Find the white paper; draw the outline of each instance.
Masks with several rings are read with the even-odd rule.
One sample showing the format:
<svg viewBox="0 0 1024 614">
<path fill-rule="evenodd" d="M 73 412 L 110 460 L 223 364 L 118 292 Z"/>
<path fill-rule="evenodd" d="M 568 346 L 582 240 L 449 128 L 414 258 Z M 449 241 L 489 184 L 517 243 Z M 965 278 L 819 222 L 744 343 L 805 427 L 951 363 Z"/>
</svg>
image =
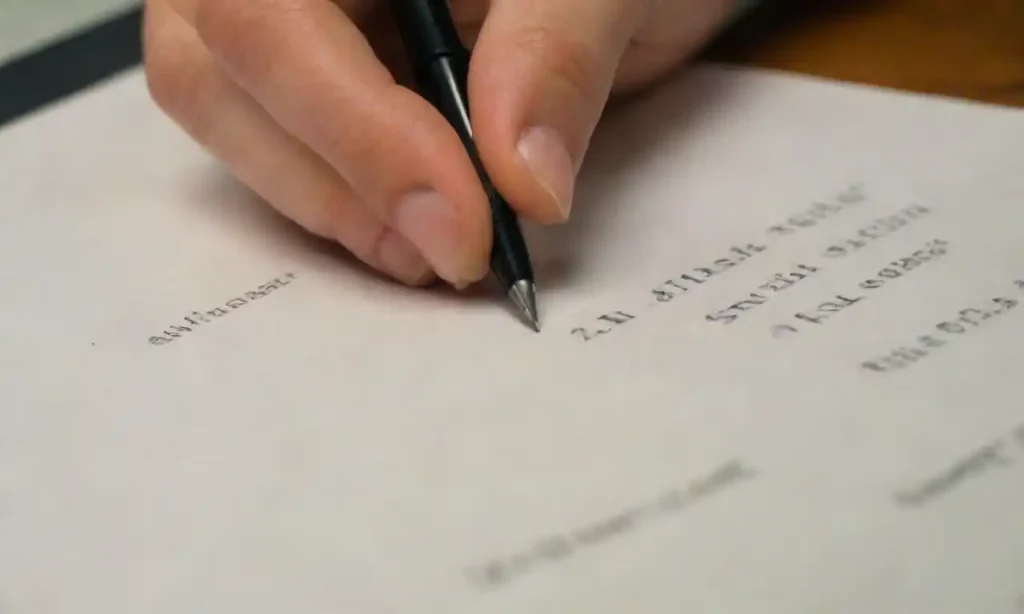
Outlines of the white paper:
<svg viewBox="0 0 1024 614">
<path fill-rule="evenodd" d="M 338 613 L 835 613 L 1014 614 L 1024 610 L 1024 223 L 1024 112 L 703 65 L 671 85 L 608 113 L 583 172 L 573 220 L 567 227 L 531 231 L 541 290 L 543 333 L 517 323 L 499 296 L 409 290 L 361 272 L 257 203 L 155 109 L 135 72 L 0 133 L 0 389 L 0 610 L 3 614 Z M 941 344 L 904 368 L 879 372 L 863 367 L 928 335 Z M 749 257 L 700 284 L 681 278 L 730 255 Z M 849 241 L 879 218 L 891 229 L 855 247 Z M 797 283 L 757 288 L 802 266 L 811 273 Z M 747 311 L 722 311 L 753 293 L 768 300 Z M 690 290 L 659 303 L 671 279 Z M 598 320 L 618 310 L 634 317 L 620 326 Z M 917 253 L 903 275 L 879 272 Z M 823 218 L 807 227 L 810 209 Z"/>
</svg>

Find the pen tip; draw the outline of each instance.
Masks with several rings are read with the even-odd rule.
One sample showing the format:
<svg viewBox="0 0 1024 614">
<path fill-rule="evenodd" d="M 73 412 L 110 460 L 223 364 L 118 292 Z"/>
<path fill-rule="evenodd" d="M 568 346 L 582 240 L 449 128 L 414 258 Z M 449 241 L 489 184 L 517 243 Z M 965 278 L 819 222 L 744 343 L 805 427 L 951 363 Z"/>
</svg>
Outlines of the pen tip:
<svg viewBox="0 0 1024 614">
<path fill-rule="evenodd" d="M 509 291 L 509 297 L 519 310 L 522 315 L 535 331 L 540 332 L 540 325 L 536 297 L 536 288 L 534 283 L 527 280 L 522 280 L 515 282 Z"/>
</svg>

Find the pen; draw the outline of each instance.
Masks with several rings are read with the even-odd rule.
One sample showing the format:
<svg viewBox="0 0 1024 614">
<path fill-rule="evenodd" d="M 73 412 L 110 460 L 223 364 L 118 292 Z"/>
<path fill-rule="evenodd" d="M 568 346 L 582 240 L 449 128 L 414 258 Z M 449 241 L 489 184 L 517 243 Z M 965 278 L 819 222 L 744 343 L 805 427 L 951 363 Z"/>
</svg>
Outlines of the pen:
<svg viewBox="0 0 1024 614">
<path fill-rule="evenodd" d="M 493 244 L 490 259 L 490 269 L 507 295 L 534 330 L 540 331 L 534 275 L 526 245 L 515 213 L 491 183 L 475 146 L 470 119 L 466 84 L 469 66 L 469 52 L 462 43 L 449 12 L 446 0 L 391 0 L 391 7 L 399 34 L 406 49 L 421 95 L 440 111 L 457 132 L 469 155 L 485 190 L 492 214 Z"/>
</svg>

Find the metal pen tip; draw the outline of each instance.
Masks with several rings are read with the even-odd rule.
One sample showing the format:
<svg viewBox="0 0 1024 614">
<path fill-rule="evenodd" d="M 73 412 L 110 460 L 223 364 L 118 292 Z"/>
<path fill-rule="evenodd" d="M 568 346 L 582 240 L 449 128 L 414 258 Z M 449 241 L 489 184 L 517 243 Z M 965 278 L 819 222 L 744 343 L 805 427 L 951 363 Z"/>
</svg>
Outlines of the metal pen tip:
<svg viewBox="0 0 1024 614">
<path fill-rule="evenodd" d="M 508 293 L 509 297 L 519 310 L 522 315 L 535 331 L 540 332 L 540 327 L 536 296 L 536 288 L 534 283 L 526 280 L 520 280 L 513 284 Z"/>
</svg>

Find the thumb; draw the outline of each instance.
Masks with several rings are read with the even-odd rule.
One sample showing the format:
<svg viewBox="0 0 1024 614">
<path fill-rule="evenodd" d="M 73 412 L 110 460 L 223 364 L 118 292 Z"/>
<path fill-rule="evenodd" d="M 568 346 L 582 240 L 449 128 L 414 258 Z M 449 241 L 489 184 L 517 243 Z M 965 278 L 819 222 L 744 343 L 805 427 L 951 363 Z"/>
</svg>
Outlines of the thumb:
<svg viewBox="0 0 1024 614">
<path fill-rule="evenodd" d="M 510 204 L 524 217 L 545 223 L 565 222 L 571 209 L 575 179 L 595 127 L 608 99 L 620 59 L 644 17 L 647 2 L 636 0 L 494 0 L 474 47 L 469 76 L 469 97 L 476 145 L 493 182 Z"/>
</svg>

